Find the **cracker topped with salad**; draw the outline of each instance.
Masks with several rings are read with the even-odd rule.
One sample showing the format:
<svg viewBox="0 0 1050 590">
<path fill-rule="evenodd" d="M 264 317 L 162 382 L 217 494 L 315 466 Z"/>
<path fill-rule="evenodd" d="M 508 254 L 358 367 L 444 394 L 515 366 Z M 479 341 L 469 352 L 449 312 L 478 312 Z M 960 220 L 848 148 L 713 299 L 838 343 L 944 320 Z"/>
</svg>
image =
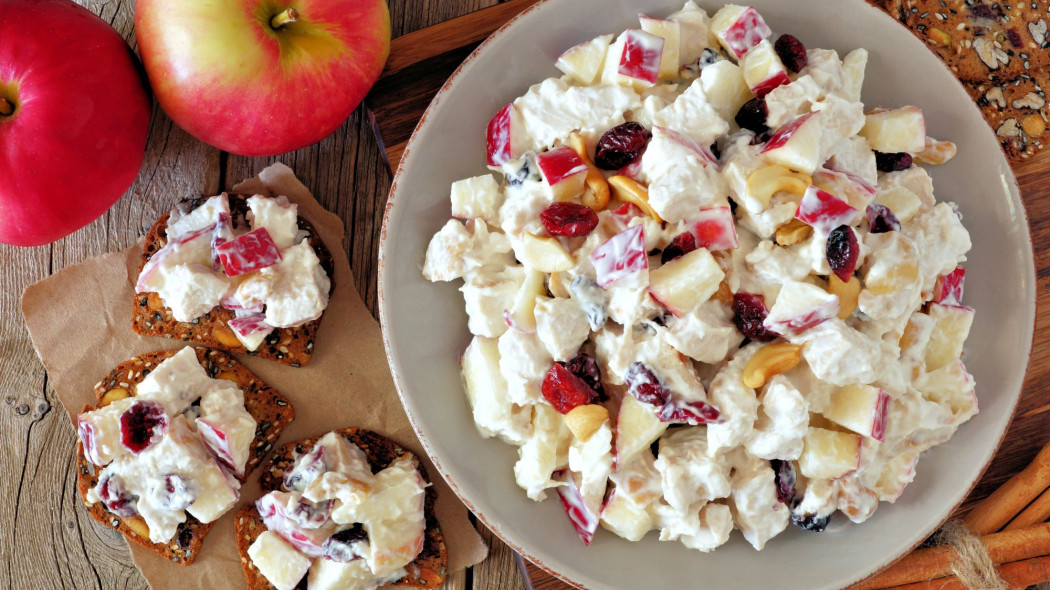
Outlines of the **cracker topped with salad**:
<svg viewBox="0 0 1050 590">
<path fill-rule="evenodd" d="M 332 256 L 311 224 L 298 215 L 297 206 L 286 198 L 223 194 L 207 198 L 187 199 L 159 218 L 146 237 L 133 305 L 132 324 L 136 333 L 194 342 L 231 352 L 251 354 L 296 367 L 309 363 L 321 318 L 328 304 L 333 268 Z"/>
</svg>

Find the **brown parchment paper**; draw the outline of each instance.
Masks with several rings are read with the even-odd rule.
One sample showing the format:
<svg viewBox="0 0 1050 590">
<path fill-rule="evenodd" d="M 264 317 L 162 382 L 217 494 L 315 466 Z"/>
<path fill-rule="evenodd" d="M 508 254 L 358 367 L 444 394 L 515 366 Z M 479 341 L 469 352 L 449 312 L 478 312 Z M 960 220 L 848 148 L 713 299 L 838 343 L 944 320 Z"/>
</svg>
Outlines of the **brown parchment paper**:
<svg viewBox="0 0 1050 590">
<path fill-rule="evenodd" d="M 468 520 L 468 513 L 427 457 L 402 408 L 387 365 L 378 323 L 373 319 L 357 293 L 342 245 L 344 229 L 340 218 L 323 209 L 287 166 L 275 163 L 257 176 L 234 187 L 234 192 L 286 195 L 315 227 L 334 256 L 335 270 L 333 294 L 319 329 L 311 362 L 306 367 L 296 368 L 249 356 L 238 356 L 239 361 L 291 400 L 297 416 L 278 444 L 323 434 L 334 429 L 356 425 L 382 433 L 419 456 L 438 492 L 437 515 L 447 543 L 450 573 L 484 560 L 488 550 Z M 141 241 L 127 250 L 104 255 L 65 269 L 27 288 L 22 297 L 23 312 L 32 342 L 62 403 L 73 420 L 84 404 L 94 403 L 93 385 L 114 366 L 140 353 L 182 346 L 174 340 L 139 336 L 132 331 L 130 313 L 141 253 Z M 206 538 L 199 559 L 191 566 L 178 566 L 134 544 L 130 545 L 134 561 L 154 590 L 197 588 L 244 588 L 245 584 L 234 539 L 233 508 L 221 518 Z M 258 469 L 250 475 L 241 492 L 240 506 L 259 498 Z M 172 194 L 172 205 L 182 197 Z"/>
</svg>

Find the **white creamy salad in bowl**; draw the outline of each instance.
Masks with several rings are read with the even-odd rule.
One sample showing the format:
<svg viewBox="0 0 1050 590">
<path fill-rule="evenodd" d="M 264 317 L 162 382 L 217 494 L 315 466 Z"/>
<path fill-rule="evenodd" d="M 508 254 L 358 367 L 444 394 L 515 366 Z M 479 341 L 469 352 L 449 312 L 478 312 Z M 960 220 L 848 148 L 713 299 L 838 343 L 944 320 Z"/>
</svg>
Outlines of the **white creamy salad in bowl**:
<svg viewBox="0 0 1050 590">
<path fill-rule="evenodd" d="M 955 144 L 927 136 L 923 109 L 938 105 L 866 104 L 862 92 L 869 53 L 862 47 L 843 54 L 807 44 L 806 31 L 778 31 L 754 7 L 727 5 L 710 14 L 691 1 L 673 13 L 641 16 L 637 26 L 572 46 L 556 59 L 559 76 L 540 81 L 494 114 L 478 144 L 478 174 L 451 183 L 451 217 L 429 242 L 421 271 L 428 281 L 458 281 L 472 339 L 460 359 L 463 384 L 478 433 L 517 447 L 517 461 L 504 466 L 526 497 L 539 501 L 556 497 L 582 541 L 589 545 L 599 527 L 634 542 L 650 533 L 704 553 L 720 547 L 737 530 L 757 550 L 791 525 L 819 533 L 835 518 L 864 523 L 883 502 L 894 503 L 914 477 L 924 451 L 947 441 L 979 408 L 963 350 L 975 313 L 963 303 L 964 267 L 972 241 L 954 202 L 935 198 L 929 169 L 955 157 Z"/>
</svg>

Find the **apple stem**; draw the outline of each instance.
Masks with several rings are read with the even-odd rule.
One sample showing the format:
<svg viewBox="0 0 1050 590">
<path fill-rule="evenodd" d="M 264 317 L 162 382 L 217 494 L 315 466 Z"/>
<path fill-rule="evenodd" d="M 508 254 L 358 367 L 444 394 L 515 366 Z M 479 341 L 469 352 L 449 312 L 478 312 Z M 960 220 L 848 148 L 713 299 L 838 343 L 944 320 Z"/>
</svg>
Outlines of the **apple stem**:
<svg viewBox="0 0 1050 590">
<path fill-rule="evenodd" d="M 14 111 L 14 105 L 8 100 L 4 98 L 0 98 L 0 116 L 10 116 Z"/>
<path fill-rule="evenodd" d="M 293 8 L 288 8 L 273 17 L 270 22 L 271 27 L 276 30 L 287 24 L 297 22 L 299 18 L 297 11 Z"/>
</svg>

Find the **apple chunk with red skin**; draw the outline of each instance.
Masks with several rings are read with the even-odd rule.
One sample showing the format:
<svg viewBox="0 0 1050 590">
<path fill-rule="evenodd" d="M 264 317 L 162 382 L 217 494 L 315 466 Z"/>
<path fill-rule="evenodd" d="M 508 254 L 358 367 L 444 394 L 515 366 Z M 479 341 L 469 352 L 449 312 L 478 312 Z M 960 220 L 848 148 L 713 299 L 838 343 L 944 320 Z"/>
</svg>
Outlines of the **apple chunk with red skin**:
<svg viewBox="0 0 1050 590">
<path fill-rule="evenodd" d="M 757 44 L 742 58 L 741 63 L 744 78 L 748 86 L 756 97 L 761 98 L 779 86 L 790 83 L 786 68 L 775 51 L 772 43 L 766 38 Z"/>
<path fill-rule="evenodd" d="M 43 245 L 68 235 L 99 217 L 119 199 L 136 179 L 143 159 L 152 105 L 133 55 L 122 37 L 109 25 L 87 9 L 66 0 L 5 0 L 0 25 L 0 168 L 0 242 L 20 246 Z"/>
<path fill-rule="evenodd" d="M 965 275 L 965 271 L 964 267 L 957 267 L 946 275 L 942 275 L 937 278 L 934 289 L 933 302 L 948 305 L 962 306 L 963 294 Z"/>
<path fill-rule="evenodd" d="M 219 2 L 202 2 L 175 0 L 137 0 L 135 8 L 136 36 L 148 77 L 160 105 L 175 123 L 202 141 L 229 152 L 249 156 L 263 156 L 283 153 L 316 143 L 336 130 L 349 117 L 379 76 L 390 49 L 390 23 L 387 4 L 381 0 L 294 0 L 277 3 L 261 0 L 235 0 Z"/>
<path fill-rule="evenodd" d="M 616 71 L 623 79 L 644 86 L 651 86 L 655 84 L 659 75 L 665 40 L 642 30 L 632 29 L 627 29 L 618 40 L 617 44 L 622 47 Z"/>
<path fill-rule="evenodd" d="M 832 230 L 842 225 L 850 225 L 860 212 L 845 201 L 830 193 L 811 185 L 807 189 L 799 203 L 794 216 L 824 235 L 830 234 Z"/>
<path fill-rule="evenodd" d="M 601 519 L 587 504 L 571 471 L 563 470 L 553 474 L 553 480 L 565 482 L 565 485 L 559 486 L 557 491 L 563 507 L 571 523 L 584 544 L 589 546 Z"/>
<path fill-rule="evenodd" d="M 695 239 L 696 246 L 711 251 L 727 250 L 737 248 L 739 243 L 734 218 L 730 207 L 712 207 L 701 209 L 699 215 L 689 223 L 689 230 Z"/>
<path fill-rule="evenodd" d="M 668 262 L 657 268 L 650 271 L 650 295 L 677 317 L 681 317 L 709 299 L 717 290 L 725 275 L 718 263 L 706 248 L 698 248 Z"/>
<path fill-rule="evenodd" d="M 890 396 L 880 388 L 869 385 L 854 384 L 841 388 L 832 395 L 829 404 L 822 413 L 824 417 L 859 434 L 872 438 L 881 442 L 884 438 L 890 400 Z"/>
<path fill-rule="evenodd" d="M 196 423 L 199 432 L 206 445 L 219 461 L 227 467 L 238 477 L 243 477 L 248 456 L 249 446 L 255 435 L 255 425 L 253 420 L 247 416 L 238 417 L 230 420 L 220 416 L 216 418 L 208 417 L 199 418 Z"/>
<path fill-rule="evenodd" d="M 606 288 L 616 281 L 648 268 L 648 261 L 645 245 L 644 229 L 642 225 L 634 225 L 617 234 L 599 246 L 591 253 L 590 258 L 595 269 L 597 282 L 602 288 Z"/>
<path fill-rule="evenodd" d="M 554 201 L 562 201 L 570 199 L 583 192 L 588 169 L 587 165 L 575 150 L 568 146 L 561 146 L 542 153 L 536 156 L 536 163 L 542 177 Z"/>
<path fill-rule="evenodd" d="M 743 57 L 756 45 L 761 41 L 770 37 L 772 32 L 759 13 L 752 6 L 744 7 L 733 5 L 726 5 L 716 12 L 710 23 L 710 29 L 720 43 L 734 58 L 739 59 Z"/>
<path fill-rule="evenodd" d="M 526 150 L 526 142 L 524 124 L 522 117 L 514 105 L 510 103 L 498 111 L 489 122 L 486 132 L 487 165 L 492 166 L 499 166 L 524 154 Z"/>
<path fill-rule="evenodd" d="M 812 284 L 794 281 L 787 281 L 782 286 L 773 305 L 762 324 L 767 330 L 786 336 L 799 334 L 837 316 L 839 309 L 839 298 Z"/>
<path fill-rule="evenodd" d="M 820 141 L 822 132 L 818 112 L 811 112 L 783 125 L 774 133 L 759 152 L 767 162 L 780 165 L 790 169 L 808 174 L 813 173 L 820 164 Z"/>
</svg>

